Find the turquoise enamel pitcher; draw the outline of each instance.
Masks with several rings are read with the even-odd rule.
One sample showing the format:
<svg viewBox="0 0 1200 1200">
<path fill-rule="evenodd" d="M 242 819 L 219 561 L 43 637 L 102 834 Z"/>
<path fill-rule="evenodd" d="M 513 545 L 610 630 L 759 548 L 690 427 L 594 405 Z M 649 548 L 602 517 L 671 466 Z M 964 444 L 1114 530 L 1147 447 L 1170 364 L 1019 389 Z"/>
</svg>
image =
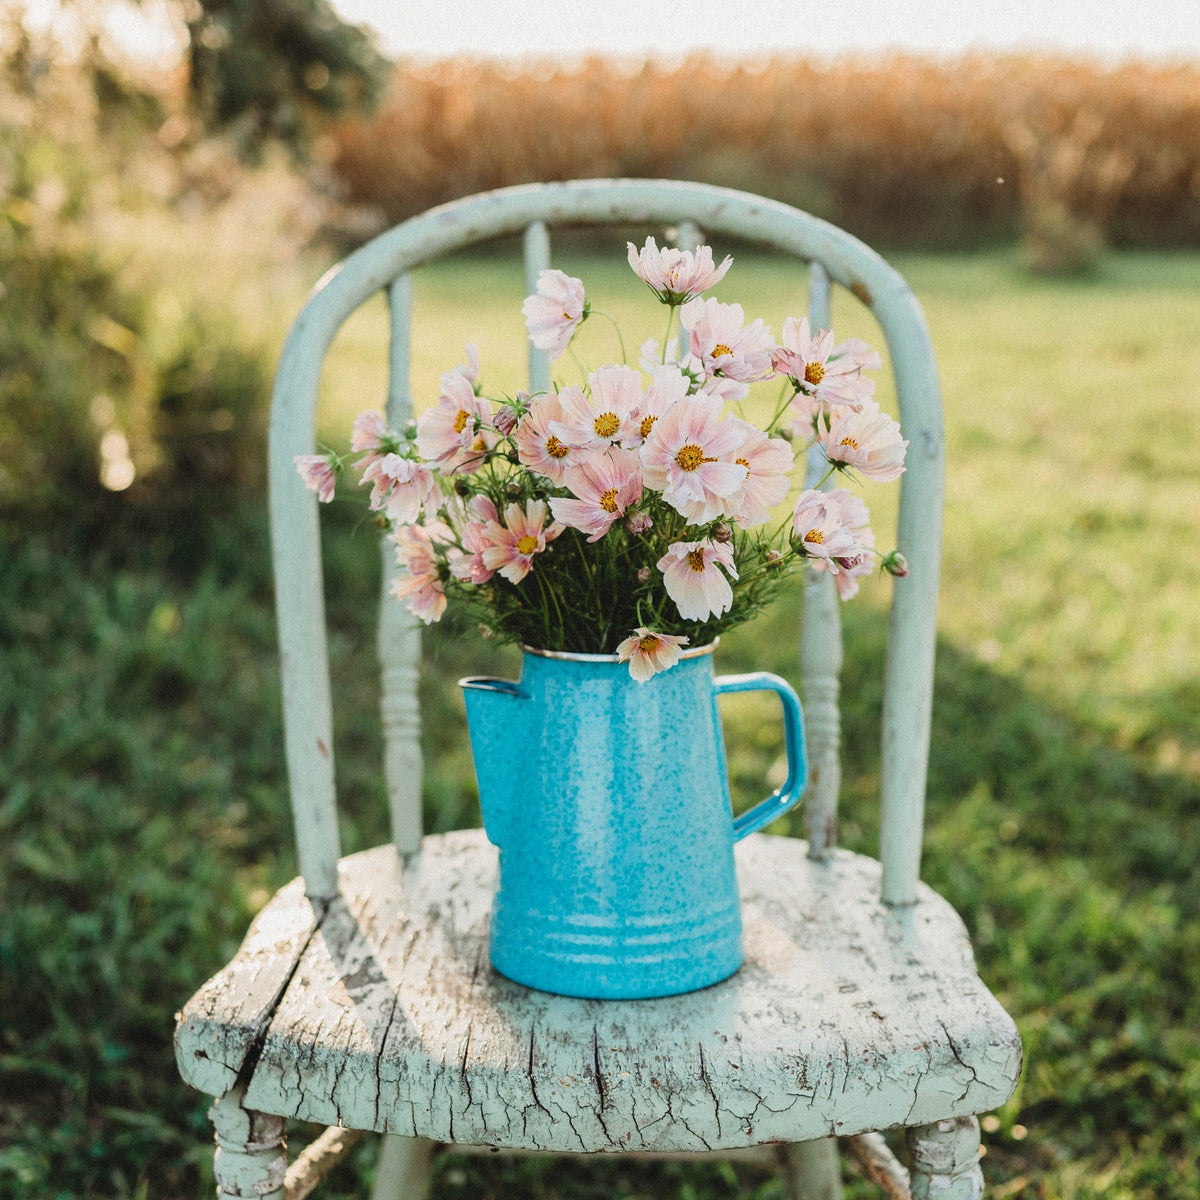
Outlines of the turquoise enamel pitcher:
<svg viewBox="0 0 1200 1200">
<path fill-rule="evenodd" d="M 732 845 L 795 806 L 805 786 L 806 770 L 801 706 L 788 682 L 767 672 L 714 678 L 711 645 L 686 652 L 677 664 L 639 683 L 615 656 L 525 651 L 519 682 L 481 677 L 461 679 L 486 835 L 499 848 L 499 881 L 491 918 L 489 952 L 494 969 L 513 980 L 551 993 L 600 999 L 643 998 L 693 991 L 728 977 L 742 964 L 742 927 Z M 782 700 L 788 771 L 783 787 L 745 813 L 733 818 L 717 695 L 750 690 L 773 690 Z"/>
</svg>

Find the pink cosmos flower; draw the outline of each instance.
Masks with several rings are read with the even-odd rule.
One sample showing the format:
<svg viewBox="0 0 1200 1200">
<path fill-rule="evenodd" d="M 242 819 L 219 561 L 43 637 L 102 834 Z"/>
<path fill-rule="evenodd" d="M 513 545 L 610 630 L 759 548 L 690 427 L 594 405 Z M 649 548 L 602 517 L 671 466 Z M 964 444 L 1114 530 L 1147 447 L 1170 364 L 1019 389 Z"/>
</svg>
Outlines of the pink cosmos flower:
<svg viewBox="0 0 1200 1200">
<path fill-rule="evenodd" d="M 588 533 L 588 542 L 595 542 L 604 536 L 614 522 L 624 515 L 627 508 L 638 501 L 642 494 L 642 470 L 640 457 L 634 452 L 614 447 L 603 455 L 593 457 L 581 465 L 566 471 L 565 483 L 575 498 L 554 497 L 548 502 L 554 518 L 563 524 Z"/>
<path fill-rule="evenodd" d="M 818 440 L 831 464 L 852 468 L 866 477 L 886 482 L 896 479 L 905 470 L 904 463 L 908 442 L 902 438 L 899 424 L 885 413 L 871 410 L 875 407 L 872 401 L 869 408 L 859 412 L 845 407 L 835 413 L 827 426 L 818 421 Z"/>
<path fill-rule="evenodd" d="M 641 449 L 644 486 L 662 492 L 664 499 L 692 523 L 702 523 L 724 514 L 724 500 L 739 490 L 746 478 L 746 468 L 734 461 L 744 439 L 743 431 L 730 419 L 721 420 L 722 405 L 719 400 L 697 396 L 684 403 L 677 404 L 655 422 Z"/>
<path fill-rule="evenodd" d="M 792 523 L 794 533 L 805 556 L 820 561 L 821 567 L 837 574 L 840 560 L 853 559 L 865 548 L 860 519 L 866 515 L 866 509 L 859 498 L 841 489 L 827 492 L 809 489 L 800 494 L 795 506 Z"/>
<path fill-rule="evenodd" d="M 734 495 L 740 502 L 731 516 L 743 527 L 750 527 L 766 523 L 770 519 L 772 510 L 783 501 L 790 487 L 790 476 L 794 463 L 794 455 L 791 445 L 781 438 L 771 438 L 757 427 L 734 417 L 735 424 L 743 429 L 744 439 L 735 460 L 746 469 L 746 477 L 740 492 Z"/>
<path fill-rule="evenodd" d="M 362 471 L 379 459 L 382 455 L 398 449 L 400 442 L 399 436 L 388 427 L 384 415 L 377 410 L 367 410 L 360 413 L 353 422 L 350 445 L 353 452 L 366 453 L 366 457 L 357 461 L 358 470 Z"/>
<path fill-rule="evenodd" d="M 564 414 L 559 394 L 549 393 L 536 397 L 531 403 L 528 411 L 520 420 L 513 435 L 517 448 L 518 458 L 521 463 L 555 483 L 561 483 L 566 469 L 578 463 L 583 456 L 555 434 L 552 427 L 563 420 Z"/>
<path fill-rule="evenodd" d="M 340 462 L 334 454 L 324 455 L 298 455 L 294 457 L 294 464 L 307 489 L 316 493 L 319 502 L 328 503 L 333 499 L 338 475 L 340 471 Z"/>
<path fill-rule="evenodd" d="M 682 653 L 681 647 L 690 642 L 688 637 L 657 633 L 639 625 L 632 635 L 621 642 L 616 651 L 620 662 L 628 662 L 631 678 L 643 683 L 657 673 L 668 669 L 678 662 Z"/>
<path fill-rule="evenodd" d="M 457 366 L 455 370 L 473 384 L 477 381 L 479 372 L 479 358 L 477 344 L 471 341 L 465 345 L 466 362 Z"/>
<path fill-rule="evenodd" d="M 637 275 L 668 305 L 678 305 L 695 297 L 717 283 L 723 278 L 732 262 L 731 256 L 727 256 L 719 266 L 714 266 L 712 249 L 707 246 L 699 246 L 694 252 L 665 247 L 660 250 L 653 237 L 648 237 L 640 253 L 632 242 L 627 243 L 629 264 Z"/>
<path fill-rule="evenodd" d="M 681 322 L 689 334 L 689 350 L 702 364 L 706 374 L 744 385 L 769 376 L 772 370 L 771 354 L 775 347 L 768 328 L 759 319 L 749 326 L 745 325 L 744 311 L 739 304 L 724 304 L 712 298 L 691 300 L 680 309 Z M 748 390 L 742 387 L 740 396 L 726 395 L 726 399 L 740 398 Z"/>
<path fill-rule="evenodd" d="M 660 344 L 655 338 L 649 338 L 643 342 L 639 350 L 639 364 L 644 372 L 652 373 L 664 360 L 660 350 Z"/>
<path fill-rule="evenodd" d="M 492 546 L 487 536 L 487 528 L 482 522 L 468 522 L 463 528 L 460 535 L 465 552 L 450 563 L 450 569 L 455 578 L 468 583 L 478 585 L 489 582 L 494 572 L 487 568 L 483 560 L 483 551 Z"/>
<path fill-rule="evenodd" d="M 530 340 L 536 348 L 548 351 L 551 361 L 560 356 L 570 341 L 577 326 L 585 316 L 585 297 L 583 282 L 558 270 L 541 270 L 538 279 L 536 293 L 526 298 L 522 308 Z"/>
<path fill-rule="evenodd" d="M 872 551 L 874 543 L 873 533 L 869 529 L 864 532 L 866 536 L 861 553 L 839 559 L 837 563 L 838 569 L 833 578 L 840 599 L 844 601 L 853 598 L 859 592 L 859 581 L 862 577 L 872 574 L 875 569 L 875 557 Z M 814 562 L 813 567 L 817 570 L 825 569 L 821 562 Z"/>
<path fill-rule="evenodd" d="M 417 447 L 425 461 L 438 463 L 446 474 L 458 470 L 470 472 L 482 465 L 484 455 L 497 438 L 487 427 L 492 420 L 492 407 L 489 401 L 475 395 L 471 382 L 459 371 L 451 371 L 440 376 L 441 394 L 436 406 L 420 415 L 417 425 Z"/>
<path fill-rule="evenodd" d="M 686 400 L 691 382 L 675 362 L 653 366 L 650 386 L 634 414 L 633 429 L 621 444 L 629 448 L 635 448 L 641 445 L 649 435 L 656 421 L 678 403 Z"/>
<path fill-rule="evenodd" d="M 519 583 L 531 570 L 534 556 L 546 549 L 547 543 L 559 535 L 564 527 L 556 522 L 545 528 L 547 509 L 546 501 L 530 500 L 524 510 L 516 502 L 505 506 L 503 526 L 497 521 L 488 521 L 485 532 L 489 545 L 482 550 L 483 565 L 488 569 L 497 572 L 513 583 Z"/>
<path fill-rule="evenodd" d="M 371 510 L 386 509 L 387 516 L 393 521 L 406 525 L 413 523 L 423 510 L 434 514 L 440 505 L 441 493 L 433 473 L 428 467 L 421 463 L 394 453 L 373 455 L 363 471 L 361 482 L 373 484 L 368 504 Z"/>
<path fill-rule="evenodd" d="M 600 368 L 588 375 L 589 394 L 574 386 L 565 387 L 558 393 L 563 413 L 561 420 L 550 423 L 552 430 L 562 441 L 579 450 L 603 450 L 632 436 L 638 428 L 635 415 L 643 399 L 640 374 L 627 366 L 613 365 Z"/>
<path fill-rule="evenodd" d="M 705 382 L 705 373 L 702 363 L 688 352 L 680 359 L 678 343 L 673 340 L 664 355 L 657 340 L 652 338 L 646 340 L 639 349 L 639 364 L 644 372 L 653 375 L 663 364 L 677 369 L 688 382 L 689 392 L 698 391 Z"/>
<path fill-rule="evenodd" d="M 701 620 L 727 612 L 731 608 L 733 599 L 732 589 L 721 568 L 733 579 L 738 578 L 731 544 L 715 543 L 708 538 L 700 541 L 673 543 L 656 565 L 663 572 L 665 589 L 684 619 Z"/>
<path fill-rule="evenodd" d="M 851 535 L 855 543 L 855 549 L 830 560 L 815 558 L 810 565 L 815 571 L 831 570 L 839 596 L 843 601 L 852 598 L 859 591 L 859 579 L 875 570 L 874 535 L 869 525 L 869 513 L 865 504 L 859 496 L 844 489 L 836 489 L 824 494 L 828 504 L 835 506 L 843 529 Z"/>
<path fill-rule="evenodd" d="M 508 405 L 504 405 L 495 414 L 494 426 L 501 435 L 508 436 L 513 432 L 519 419 L 517 410 Z"/>
<path fill-rule="evenodd" d="M 437 523 L 427 527 L 416 525 L 398 526 L 391 535 L 397 547 L 397 560 L 405 570 L 391 582 L 390 591 L 405 603 L 412 613 L 427 624 L 438 621 L 444 613 L 447 603 L 440 570 L 438 550 L 434 543 L 435 536 L 439 541 L 449 540 L 454 535 L 446 526 Z"/>
<path fill-rule="evenodd" d="M 883 365 L 879 354 L 860 339 L 854 338 L 835 346 L 832 330 L 820 330 L 813 336 L 807 317 L 785 319 L 781 344 L 772 355 L 772 365 L 778 373 L 788 376 L 798 392 L 794 405 L 801 416 L 808 416 L 818 408 L 827 409 L 831 406 L 843 405 L 858 411 L 874 394 L 875 382 L 861 374 L 862 370 L 879 368 Z"/>
<path fill-rule="evenodd" d="M 486 583 L 493 576 L 493 571 L 486 566 L 483 560 L 483 552 L 492 545 L 486 532 L 490 523 L 498 523 L 499 518 L 495 505 L 486 495 L 478 494 L 471 499 L 467 507 L 471 515 L 461 526 L 460 540 L 465 552 L 450 561 L 450 570 L 456 579 L 476 585 Z"/>
</svg>

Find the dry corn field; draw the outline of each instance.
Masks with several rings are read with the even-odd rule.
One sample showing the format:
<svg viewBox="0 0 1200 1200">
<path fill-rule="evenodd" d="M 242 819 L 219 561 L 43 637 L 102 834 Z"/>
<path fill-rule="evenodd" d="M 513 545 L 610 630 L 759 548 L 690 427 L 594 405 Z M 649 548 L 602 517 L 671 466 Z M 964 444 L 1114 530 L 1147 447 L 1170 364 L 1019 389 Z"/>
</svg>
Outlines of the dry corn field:
<svg viewBox="0 0 1200 1200">
<path fill-rule="evenodd" d="M 390 91 L 374 119 L 341 125 L 334 134 L 335 164 L 353 200 L 375 206 L 391 221 L 472 191 L 536 180 L 615 175 L 690 178 L 756 190 L 835 220 L 873 243 L 915 246 L 966 246 L 1023 232 L 1027 239 L 1167 246 L 1200 245 L 1200 64 L 1112 66 L 1048 58 L 972 56 L 950 61 L 900 57 L 819 63 L 791 57 L 727 64 L 700 55 L 672 65 L 591 59 L 571 67 L 550 63 L 521 67 L 474 61 L 398 65 Z"/>
</svg>

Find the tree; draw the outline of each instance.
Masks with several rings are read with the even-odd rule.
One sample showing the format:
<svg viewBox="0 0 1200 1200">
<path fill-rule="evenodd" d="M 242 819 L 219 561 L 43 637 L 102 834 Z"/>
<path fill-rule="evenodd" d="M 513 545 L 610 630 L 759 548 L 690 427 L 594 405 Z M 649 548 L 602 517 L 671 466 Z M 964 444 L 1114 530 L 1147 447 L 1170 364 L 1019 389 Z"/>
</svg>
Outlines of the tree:
<svg viewBox="0 0 1200 1200">
<path fill-rule="evenodd" d="M 368 32 L 340 20 L 328 0 L 190 0 L 181 8 L 189 36 L 189 86 L 195 112 L 210 128 L 232 132 L 244 153 L 268 140 L 281 140 L 297 151 L 305 145 L 321 117 L 373 104 L 382 90 L 389 65 Z"/>
<path fill-rule="evenodd" d="M 230 135 L 243 158 L 254 159 L 269 142 L 281 142 L 300 158 L 326 117 L 371 106 L 382 92 L 391 64 L 377 48 L 372 32 L 341 20 L 329 0 L 167 0 L 167 18 L 176 26 L 186 72 L 186 93 L 189 115 L 203 132 Z M 70 29 L 64 45 L 54 46 L 57 35 L 30 37 L 27 11 L 15 0 L 0 0 L 0 53 L 7 68 L 32 80 L 29 68 L 64 53 L 90 74 L 100 104 L 108 115 L 156 104 L 159 89 L 125 68 L 109 28 L 116 8 L 142 9 L 144 0 L 58 0 L 59 26 Z"/>
</svg>

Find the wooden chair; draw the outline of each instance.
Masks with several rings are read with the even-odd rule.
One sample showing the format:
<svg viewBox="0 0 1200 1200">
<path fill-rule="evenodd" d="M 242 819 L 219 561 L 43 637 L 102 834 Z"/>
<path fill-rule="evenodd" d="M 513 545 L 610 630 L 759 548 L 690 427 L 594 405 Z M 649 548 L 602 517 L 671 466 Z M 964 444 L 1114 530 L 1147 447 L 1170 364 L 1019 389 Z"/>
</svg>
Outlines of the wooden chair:
<svg viewBox="0 0 1200 1200">
<path fill-rule="evenodd" d="M 302 877 L 280 891 L 258 916 L 236 958 L 191 999 L 177 1023 L 177 1058 L 184 1080 L 214 1097 L 219 1194 L 276 1198 L 306 1196 L 324 1167 L 362 1130 L 386 1134 L 374 1196 L 419 1196 L 433 1143 L 546 1152 L 768 1154 L 778 1159 L 796 1196 L 830 1198 L 840 1191 L 836 1138 L 858 1155 L 888 1196 L 980 1196 L 978 1114 L 1005 1103 L 1017 1081 L 1022 1054 L 1015 1026 L 978 977 L 963 925 L 948 904 L 918 880 L 930 721 L 942 502 L 943 436 L 937 376 L 922 312 L 906 284 L 883 260 L 848 234 L 788 206 L 735 191 L 670 181 L 612 180 L 515 187 L 447 204 L 384 233 L 325 277 L 297 320 L 282 356 L 271 412 L 271 503 L 288 765 Z M 548 225 L 609 222 L 681 229 L 685 238 L 738 236 L 809 263 L 813 323 L 828 325 L 829 281 L 848 289 L 874 313 L 888 346 L 909 453 L 900 505 L 898 543 L 910 567 L 893 589 L 882 730 L 882 835 L 879 861 L 834 847 L 838 786 L 838 677 L 842 655 L 837 603 L 828 574 L 808 584 L 800 654 L 811 769 L 805 840 L 753 835 L 738 845 L 748 961 L 734 978 L 701 992 L 654 1001 L 602 1002 L 553 997 L 507 982 L 487 967 L 485 939 L 496 858 L 480 829 L 422 838 L 416 678 L 420 633 L 399 603 L 385 601 L 380 622 L 386 763 L 393 843 L 342 859 L 339 852 L 317 505 L 293 469 L 293 456 L 313 451 L 320 364 L 337 329 L 358 305 L 384 289 L 391 310 L 391 425 L 409 418 L 410 270 L 460 247 L 524 231 L 528 291 L 549 261 Z M 288 1170 L 283 1138 L 288 1116 L 333 1127 Z M 910 1169 L 893 1158 L 878 1130 L 905 1128 Z M 531 387 L 549 384 L 545 356 L 530 352 Z"/>
</svg>

